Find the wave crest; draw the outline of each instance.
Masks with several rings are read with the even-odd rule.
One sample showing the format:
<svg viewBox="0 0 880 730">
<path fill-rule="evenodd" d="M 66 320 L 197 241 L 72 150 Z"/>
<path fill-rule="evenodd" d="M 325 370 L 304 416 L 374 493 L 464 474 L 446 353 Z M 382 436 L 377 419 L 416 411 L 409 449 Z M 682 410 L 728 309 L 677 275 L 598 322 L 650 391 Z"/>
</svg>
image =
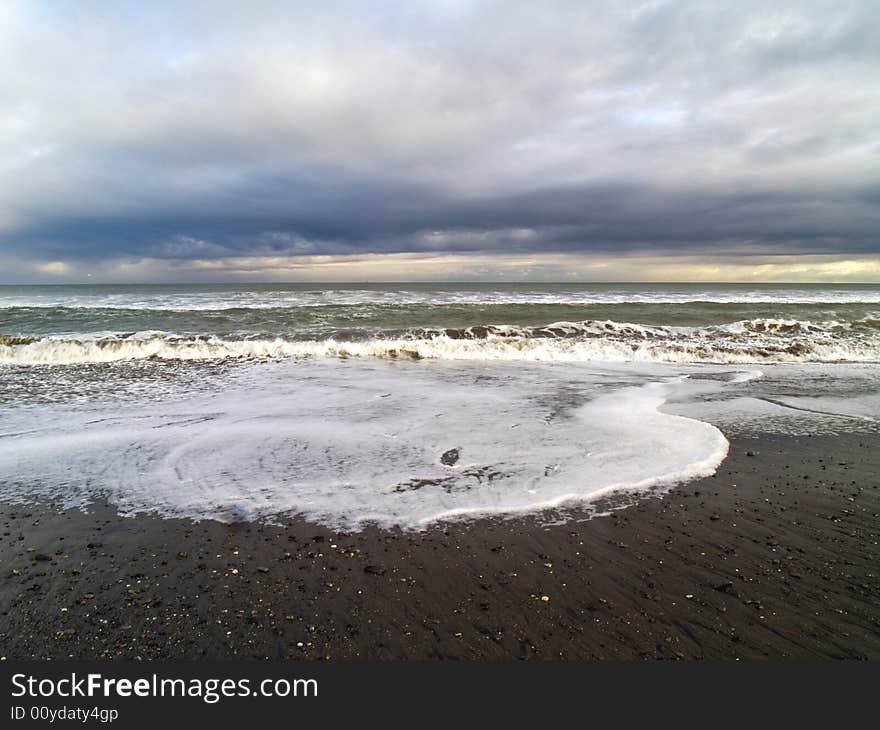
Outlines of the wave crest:
<svg viewBox="0 0 880 730">
<path fill-rule="evenodd" d="M 642 325 L 609 321 L 556 322 L 539 327 L 524 327 L 492 325 L 418 331 L 372 336 L 302 340 L 284 339 L 226 339 L 209 335 L 183 336 L 154 331 L 108 335 L 34 338 L 16 335 L 0 335 L 0 363 L 23 365 L 58 365 L 100 363 L 129 360 L 212 360 L 254 358 L 362 357 L 461 360 L 490 360 L 568 362 L 591 361 L 624 362 L 636 361 L 681 363 L 700 362 L 737 364 L 769 362 L 880 361 L 880 330 L 864 322 L 858 326 L 834 321 L 817 323 L 795 320 L 756 319 L 702 328 Z"/>
</svg>

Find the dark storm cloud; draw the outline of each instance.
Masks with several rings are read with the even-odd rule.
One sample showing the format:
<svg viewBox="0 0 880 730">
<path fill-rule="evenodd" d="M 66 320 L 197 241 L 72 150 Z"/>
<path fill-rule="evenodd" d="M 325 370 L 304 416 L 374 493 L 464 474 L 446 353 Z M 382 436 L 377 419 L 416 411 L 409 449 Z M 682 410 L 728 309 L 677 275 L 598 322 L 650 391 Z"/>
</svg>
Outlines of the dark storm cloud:
<svg viewBox="0 0 880 730">
<path fill-rule="evenodd" d="M 831 253 L 878 254 L 880 215 L 880 92 L 875 80 L 880 63 L 880 12 L 874 2 L 710 3 L 559 3 L 301 4 L 283 10 L 275 3 L 101 4 L 8 2 L 0 8 L 0 252 L 19 262 L 104 261 L 126 258 L 221 260 L 231 256 L 296 256 L 415 252 L 558 252 Z"/>
<path fill-rule="evenodd" d="M 159 215 L 63 219 L 31 230 L 18 239 L 53 260 L 74 252 L 83 259 L 102 259 L 123 250 L 130 255 L 163 258 L 201 258 L 251 254 L 258 255 L 349 254 L 363 252 L 487 251 L 591 251 L 607 253 L 623 249 L 705 251 L 707 242 L 748 251 L 804 253 L 843 252 L 855 253 L 876 252 L 880 218 L 876 202 L 866 201 L 858 194 L 819 192 L 709 192 L 691 189 L 669 192 L 622 186 L 557 188 L 476 201 L 445 200 L 438 196 L 425 199 L 401 189 L 337 191 L 326 201 L 294 200 L 258 211 L 216 211 L 202 215 Z"/>
</svg>

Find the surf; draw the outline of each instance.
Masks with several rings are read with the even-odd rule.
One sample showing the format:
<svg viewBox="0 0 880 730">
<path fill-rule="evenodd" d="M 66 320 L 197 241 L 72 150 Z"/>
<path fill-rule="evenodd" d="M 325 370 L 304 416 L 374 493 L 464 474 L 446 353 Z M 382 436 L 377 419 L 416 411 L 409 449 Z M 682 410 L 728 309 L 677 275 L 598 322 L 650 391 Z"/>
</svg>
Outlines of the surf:
<svg viewBox="0 0 880 730">
<path fill-rule="evenodd" d="M 343 358 L 544 362 L 632 362 L 741 364 L 815 362 L 874 362 L 880 360 L 880 330 L 872 322 L 808 321 L 761 318 L 705 327 L 664 326 L 612 321 L 555 322 L 534 328 L 514 325 L 479 325 L 457 328 L 427 328 L 381 333 L 346 331 L 348 338 L 262 337 L 226 338 L 211 334 L 191 335 L 152 331 L 45 336 L 0 335 L 0 365 L 60 365 L 97 364 L 136 360 L 197 361 L 201 360 Z"/>
<path fill-rule="evenodd" d="M 368 524 L 417 530 L 439 521 L 492 514 L 505 515 L 583 504 L 618 490 L 638 493 L 713 473 L 727 453 L 727 440 L 713 425 L 662 411 L 662 406 L 678 386 L 675 378 L 621 386 L 619 372 L 536 371 L 532 366 L 507 367 L 495 377 L 472 365 L 433 369 L 377 362 L 282 363 L 272 369 L 252 369 L 220 393 L 177 400 L 94 403 L 86 408 L 73 404 L 8 411 L 0 444 L 0 476 L 7 501 L 37 499 L 85 509 L 96 500 L 108 500 L 123 514 L 155 513 L 166 516 L 226 521 L 275 520 L 294 514 L 342 529 L 359 529 Z"/>
</svg>

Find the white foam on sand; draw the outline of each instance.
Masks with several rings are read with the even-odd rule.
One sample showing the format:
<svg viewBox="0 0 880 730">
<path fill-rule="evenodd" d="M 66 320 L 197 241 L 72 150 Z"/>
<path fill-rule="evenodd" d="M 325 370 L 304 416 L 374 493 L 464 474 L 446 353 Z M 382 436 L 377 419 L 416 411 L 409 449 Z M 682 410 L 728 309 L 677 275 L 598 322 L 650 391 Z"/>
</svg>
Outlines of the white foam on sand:
<svg viewBox="0 0 880 730">
<path fill-rule="evenodd" d="M 617 489 L 642 490 L 712 474 L 727 454 L 728 442 L 715 426 L 659 410 L 678 385 L 673 377 L 630 385 L 621 373 L 605 373 L 567 366 L 508 366 L 498 369 L 463 363 L 431 368 L 419 363 L 321 360 L 254 366 L 220 395 L 183 397 L 177 401 L 42 406 L 13 409 L 4 417 L 0 442 L 0 488 L 6 500 L 52 499 L 63 505 L 87 507 L 95 498 L 106 498 L 124 513 L 156 512 L 162 515 L 229 521 L 267 519 L 291 513 L 342 529 L 357 529 L 369 523 L 417 529 L 440 520 L 477 515 L 527 512 L 590 500 Z"/>
</svg>

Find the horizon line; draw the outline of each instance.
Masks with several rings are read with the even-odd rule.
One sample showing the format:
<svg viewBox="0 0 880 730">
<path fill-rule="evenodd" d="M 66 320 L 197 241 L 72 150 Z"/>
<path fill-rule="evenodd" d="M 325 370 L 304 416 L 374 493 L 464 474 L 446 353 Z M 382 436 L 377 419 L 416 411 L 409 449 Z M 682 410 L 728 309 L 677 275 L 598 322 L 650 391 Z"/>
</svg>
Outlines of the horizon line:
<svg viewBox="0 0 880 730">
<path fill-rule="evenodd" d="M 880 286 L 879 281 L 818 281 L 814 280 L 792 281 L 708 280 L 615 280 L 589 281 L 489 280 L 373 280 L 306 281 L 216 280 L 218 281 L 185 281 L 175 282 L 141 281 L 114 282 L 104 281 L 38 282 L 0 282 L 0 286 L 168 286 L 253 285 L 314 285 L 317 289 L 322 286 L 351 285 L 419 285 L 432 284 L 455 285 L 479 285 L 483 284 L 506 285 L 562 285 L 571 286 L 604 285 L 731 285 L 774 286 L 832 285 L 837 286 Z"/>
</svg>

